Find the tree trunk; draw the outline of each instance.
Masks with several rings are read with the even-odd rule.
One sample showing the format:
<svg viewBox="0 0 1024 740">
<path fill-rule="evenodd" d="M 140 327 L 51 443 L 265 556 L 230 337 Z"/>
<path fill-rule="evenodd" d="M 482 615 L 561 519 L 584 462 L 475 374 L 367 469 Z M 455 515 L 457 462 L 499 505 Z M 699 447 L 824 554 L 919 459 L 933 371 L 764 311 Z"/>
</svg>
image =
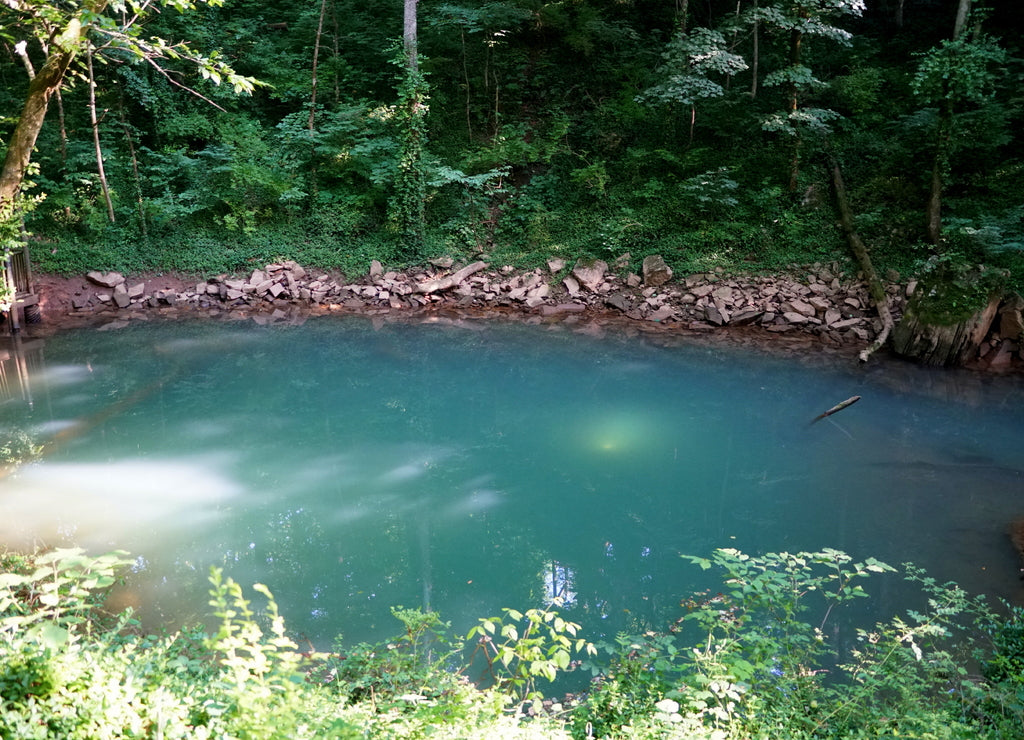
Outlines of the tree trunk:
<svg viewBox="0 0 1024 740">
<path fill-rule="evenodd" d="M 308 122 L 308 129 L 311 136 L 315 133 L 315 118 L 318 76 L 317 78 L 319 53 L 327 4 L 327 0 L 322 0 L 320 10 L 318 24 L 315 36 L 312 63 L 311 78 L 310 111 Z"/>
<path fill-rule="evenodd" d="M 882 329 L 872 344 L 860 353 L 859 358 L 861 362 L 866 362 L 872 353 L 883 346 L 893 328 L 894 321 L 888 307 L 887 297 L 884 287 L 875 270 L 866 247 L 856 230 L 852 212 L 847 197 L 840 167 L 837 161 L 833 157 L 830 161 L 835 199 L 840 217 L 840 223 L 845 236 L 865 276 L 869 291 L 879 316 L 882 321 Z"/>
<path fill-rule="evenodd" d="M 59 90 L 68 67 L 74 58 L 83 37 L 81 21 L 77 17 L 70 22 L 60 37 L 54 40 L 46 61 L 30 83 L 25 103 L 15 129 L 9 140 L 0 178 L 0 218 L 12 216 L 15 201 L 20 191 L 24 176 L 31 159 L 31 155 L 45 118 L 50 98 Z M 106 2 L 90 3 L 89 11 L 99 13 L 105 8 Z"/>
<path fill-rule="evenodd" d="M 118 103 L 119 117 L 129 153 L 135 187 L 136 203 L 140 232 L 144 238 L 148 235 L 144 205 L 144 198 L 138 160 L 132 133 L 125 115 L 124 108 L 123 95 L 119 95 Z"/>
<path fill-rule="evenodd" d="M 417 8 L 418 0 L 404 0 L 404 10 L 403 43 L 407 58 L 408 68 L 413 71 L 418 70 L 417 45 Z"/>
<path fill-rule="evenodd" d="M 938 244 L 941 238 L 942 223 L 941 218 L 941 211 L 943 184 L 942 171 L 945 165 L 944 148 L 941 142 L 943 135 L 941 130 L 939 136 L 940 141 L 934 157 L 931 177 L 929 198 L 926 208 L 926 232 L 927 240 L 932 244 Z M 944 124 L 940 121 L 940 129 Z"/>
<path fill-rule="evenodd" d="M 947 163 L 953 124 L 953 104 L 948 102 L 940 107 L 936 143 L 936 148 L 931 176 L 929 198 L 926 209 L 926 235 L 929 242 L 937 245 L 941 238 L 941 209 L 944 180 L 943 176 Z M 960 0 L 954 26 L 953 39 L 959 38 L 964 31 L 968 17 L 971 0 Z M 944 97 L 949 101 L 948 80 L 944 85 Z"/>
<path fill-rule="evenodd" d="M 109 221 L 113 224 L 116 219 L 108 182 L 106 175 L 99 131 L 99 121 L 96 102 L 96 89 L 91 51 L 86 50 L 88 78 L 89 108 L 90 122 L 97 165 L 97 170 L 102 193 L 104 198 Z"/>
<path fill-rule="evenodd" d="M 751 65 L 752 78 L 750 94 L 752 99 L 756 99 L 758 88 L 759 45 L 759 22 L 755 16 L 752 32 L 753 34 L 753 43 Z M 758 8 L 757 0 L 754 0 L 754 7 L 755 13 Z"/>
<path fill-rule="evenodd" d="M 790 166 L 789 191 L 794 194 L 798 190 L 802 141 L 801 132 L 793 123 L 794 119 L 792 116 L 797 112 L 799 103 L 799 89 L 796 81 L 790 84 L 788 107 L 790 115 L 790 125 L 794 126 L 793 131 L 794 136 L 793 149 Z M 790 47 L 790 63 L 794 68 L 800 65 L 802 44 L 802 31 L 794 28 L 791 32 Z"/>
<path fill-rule="evenodd" d="M 998 309 L 1001 300 L 998 295 L 991 298 L 988 304 L 969 318 L 949 325 L 941 325 L 925 322 L 918 317 L 910 306 L 893 333 L 893 349 L 900 355 L 914 359 L 926 365 L 945 366 L 961 365 L 975 355 L 988 332 Z"/>
<path fill-rule="evenodd" d="M 25 172 L 30 162 L 32 151 L 46 115 L 49 99 L 60 86 L 67 68 L 74 56 L 74 52 L 62 51 L 51 56 L 30 83 L 27 98 L 17 125 L 9 141 L 2 171 L 0 175 L 0 212 L 8 211 L 19 193 Z"/>
<path fill-rule="evenodd" d="M 966 26 L 969 13 L 969 8 L 972 0 L 960 0 L 954 26 L 953 38 L 956 39 L 962 34 Z"/>
</svg>

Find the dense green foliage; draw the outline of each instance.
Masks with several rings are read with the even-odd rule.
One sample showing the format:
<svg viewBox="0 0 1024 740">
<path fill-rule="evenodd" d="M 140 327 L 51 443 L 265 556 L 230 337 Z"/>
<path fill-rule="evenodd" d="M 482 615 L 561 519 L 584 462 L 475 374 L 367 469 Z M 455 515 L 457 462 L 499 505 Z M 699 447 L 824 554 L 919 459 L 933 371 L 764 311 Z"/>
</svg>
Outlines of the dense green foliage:
<svg viewBox="0 0 1024 740">
<path fill-rule="evenodd" d="M 591 0 L 540 4 L 531 0 L 423 0 L 419 5 L 420 78 L 410 79 L 391 64 L 402 31 L 401 2 L 338 0 L 303 3 L 234 1 L 184 14 L 168 13 L 147 19 L 145 33 L 188 40 L 195 49 L 218 49 L 237 71 L 268 83 L 246 98 L 201 79 L 194 86 L 219 109 L 177 87 L 173 59 L 170 78 L 128 56 L 97 67 L 99 132 L 115 220 L 109 222 L 88 120 L 88 85 L 75 83 L 54 103 L 38 145 L 34 193 L 47 195 L 28 218 L 39 266 L 48 270 L 119 269 L 238 270 L 281 257 L 362 273 L 372 257 L 397 266 L 441 254 L 467 260 L 483 252 L 504 263 L 530 267 L 553 255 L 615 258 L 628 251 L 634 262 L 658 252 L 677 270 L 768 269 L 846 255 L 834 221 L 823 155 L 831 151 L 842 163 L 861 232 L 880 267 L 908 274 L 939 253 L 1009 269 L 1019 286 L 1024 224 L 1019 198 L 1022 182 L 1019 34 L 1024 16 L 1017 4 L 973 5 L 966 32 L 953 40 L 956 0 L 863 3 L 859 0 L 713 0 L 703 3 Z M 28 80 L 13 44 L 30 35 L 1 11 L 0 95 L 4 111 L 18 111 Z M 936 169 L 942 188 L 943 242 L 927 243 L 926 209 Z M 14 125 L 10 117 L 0 120 L 0 143 Z M 422 206 L 426 228 L 412 228 Z"/>
<path fill-rule="evenodd" d="M 332 654 L 299 653 L 267 588 L 256 584 L 262 606 L 254 608 L 239 585 L 214 568 L 210 576 L 213 625 L 159 636 L 141 634 L 130 612 L 110 615 L 101 608 L 104 593 L 134 564 L 122 551 L 95 558 L 76 549 L 3 556 L 0 571 L 0 738 L 443 738 L 470 737 L 639 738 L 844 738 L 890 736 L 932 738 L 1020 738 L 1024 724 L 1024 613 L 1017 607 L 999 615 L 952 584 L 940 585 L 910 565 L 903 576 L 922 591 L 922 609 L 857 631 L 846 649 L 829 636 L 846 603 L 867 596 L 861 583 L 869 576 L 895 570 L 871 558 L 859 563 L 837 550 L 752 557 L 735 550 L 718 550 L 709 558 L 687 558 L 699 566 L 723 571 L 723 593 L 698 593 L 682 602 L 680 618 L 663 631 L 621 636 L 596 650 L 576 634 L 578 628 L 549 607 L 484 619 L 461 641 L 436 614 L 401 608 L 391 610 L 405 630 L 385 644 L 336 647 Z M 583 696 L 564 703 L 541 700 L 535 679 L 551 679 L 578 665 L 575 654 L 596 676 Z M 482 687 L 469 680 L 481 652 L 488 656 Z"/>
</svg>

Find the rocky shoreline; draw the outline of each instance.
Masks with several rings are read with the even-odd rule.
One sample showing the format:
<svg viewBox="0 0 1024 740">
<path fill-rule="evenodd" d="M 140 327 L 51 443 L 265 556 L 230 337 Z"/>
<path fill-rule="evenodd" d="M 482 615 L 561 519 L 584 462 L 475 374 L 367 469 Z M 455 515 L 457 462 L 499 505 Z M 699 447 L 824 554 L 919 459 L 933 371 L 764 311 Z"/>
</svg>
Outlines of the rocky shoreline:
<svg viewBox="0 0 1024 740">
<path fill-rule="evenodd" d="M 871 304 L 867 284 L 858 276 L 846 275 L 837 262 L 794 267 L 786 277 L 733 276 L 720 272 L 693 274 L 677 279 L 659 256 L 646 257 L 641 274 L 627 272 L 628 255 L 609 265 L 600 259 L 568 266 L 562 259 L 550 259 L 546 269 L 519 272 L 508 266 L 495 267 L 481 261 L 463 266 L 441 259 L 424 268 L 402 272 L 387 270 L 376 261 L 358 281 L 305 268 L 290 260 L 267 265 L 241 276 L 221 275 L 206 279 L 164 275 L 130 277 L 114 272 L 91 272 L 83 278 L 40 277 L 38 286 L 44 322 L 58 327 L 101 324 L 114 328 L 126 321 L 151 315 L 218 314 L 224 312 L 261 323 L 296 322 L 314 314 L 356 312 L 373 315 L 435 312 L 439 310 L 486 311 L 515 314 L 528 320 L 579 319 L 594 315 L 620 317 L 630 322 L 671 330 L 707 333 L 738 328 L 760 334 L 766 338 L 799 335 L 831 348 L 863 348 L 881 331 L 881 322 Z M 995 333 L 986 339 L 974 364 L 995 370 L 1008 370 L 1022 364 L 1018 341 Z M 886 287 L 890 310 L 897 322 L 917 283 L 892 282 Z"/>
</svg>

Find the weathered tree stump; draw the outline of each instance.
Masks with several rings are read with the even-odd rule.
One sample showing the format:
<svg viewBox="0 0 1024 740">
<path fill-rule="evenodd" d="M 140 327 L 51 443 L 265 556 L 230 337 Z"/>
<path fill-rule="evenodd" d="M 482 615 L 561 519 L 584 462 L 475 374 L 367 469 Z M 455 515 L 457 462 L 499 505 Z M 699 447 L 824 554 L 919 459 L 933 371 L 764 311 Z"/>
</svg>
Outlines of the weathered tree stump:
<svg viewBox="0 0 1024 740">
<path fill-rule="evenodd" d="M 948 324 L 923 320 L 912 303 L 907 309 L 902 319 L 893 332 L 891 338 L 892 348 L 897 354 L 914 359 L 926 365 L 943 366 L 961 365 L 977 353 L 980 345 L 988 333 L 1000 304 L 1001 298 L 997 295 L 990 298 L 988 304 L 968 317 Z"/>
</svg>

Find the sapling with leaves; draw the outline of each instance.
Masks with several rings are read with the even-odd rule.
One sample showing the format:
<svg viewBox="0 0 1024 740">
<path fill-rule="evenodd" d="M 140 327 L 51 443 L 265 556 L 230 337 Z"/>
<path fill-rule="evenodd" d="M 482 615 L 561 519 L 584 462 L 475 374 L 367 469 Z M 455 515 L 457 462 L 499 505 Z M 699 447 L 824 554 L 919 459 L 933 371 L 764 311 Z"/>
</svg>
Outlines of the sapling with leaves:
<svg viewBox="0 0 1024 740">
<path fill-rule="evenodd" d="M 762 82 L 763 86 L 781 88 L 785 93 L 785 106 L 783 110 L 772 113 L 762 119 L 762 128 L 766 131 L 783 134 L 792 141 L 789 178 L 789 191 L 797 191 L 803 142 L 807 132 L 829 132 L 831 122 L 839 118 L 839 114 L 832 110 L 807 106 L 802 103 L 808 94 L 822 89 L 825 85 L 806 63 L 805 45 L 809 38 L 822 38 L 847 46 L 851 44 L 852 34 L 834 24 L 842 16 L 860 17 L 865 9 L 864 0 L 780 0 L 774 3 L 763 3 L 744 14 L 742 22 L 773 32 L 787 39 L 787 64 L 769 73 Z"/>
<path fill-rule="evenodd" d="M 938 244 L 942 234 L 941 208 L 943 192 L 948 178 L 949 160 L 956 143 L 956 122 L 961 114 L 984 106 L 995 93 L 1007 56 L 995 38 L 982 34 L 961 36 L 944 41 L 924 54 L 911 84 L 915 97 L 937 112 L 934 129 L 935 143 L 926 216 L 927 238 L 933 244 Z"/>
<path fill-rule="evenodd" d="M 692 145 L 696 113 L 696 103 L 701 100 L 722 97 L 725 93 L 725 86 L 714 78 L 724 81 L 739 72 L 747 69 L 747 64 L 742 57 L 729 51 L 725 37 L 717 31 L 706 28 L 696 28 L 688 33 L 680 33 L 670 41 L 662 55 L 663 62 L 656 72 L 660 80 L 637 97 L 637 101 L 652 104 L 668 104 L 681 105 L 689 109 L 689 144 Z"/>
<path fill-rule="evenodd" d="M 482 655 L 487 665 L 486 677 L 498 688 L 513 695 L 521 702 L 537 700 L 542 697 L 536 686 L 537 678 L 542 677 L 553 682 L 560 671 L 569 670 L 572 666 L 574 653 L 592 655 L 597 651 L 593 644 L 578 636 L 580 625 L 566 620 L 551 608 L 520 611 L 506 608 L 504 617 L 483 618 L 468 632 L 467 639 L 477 639 L 477 646 L 472 655 Z"/>
</svg>

